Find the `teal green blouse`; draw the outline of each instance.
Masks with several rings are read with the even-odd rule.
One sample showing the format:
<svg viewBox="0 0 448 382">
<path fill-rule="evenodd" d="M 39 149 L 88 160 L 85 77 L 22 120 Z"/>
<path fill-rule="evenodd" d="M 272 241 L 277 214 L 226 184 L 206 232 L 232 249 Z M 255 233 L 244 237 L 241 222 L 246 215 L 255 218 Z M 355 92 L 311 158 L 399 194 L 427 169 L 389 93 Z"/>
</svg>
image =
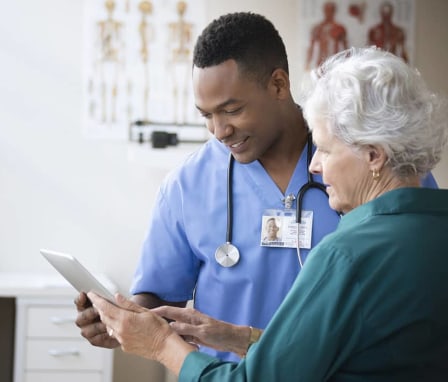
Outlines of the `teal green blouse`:
<svg viewBox="0 0 448 382">
<path fill-rule="evenodd" d="M 342 218 L 336 231 L 328 236 L 312 251 L 292 288 L 258 342 L 250 348 L 246 358 L 238 363 L 225 363 L 199 352 L 191 353 L 184 362 L 179 378 L 179 382 L 196 381 L 312 382 L 317 381 L 348 382 L 439 382 L 448 380 L 448 191 L 419 188 L 406 188 L 392 191 L 351 211 Z"/>
</svg>

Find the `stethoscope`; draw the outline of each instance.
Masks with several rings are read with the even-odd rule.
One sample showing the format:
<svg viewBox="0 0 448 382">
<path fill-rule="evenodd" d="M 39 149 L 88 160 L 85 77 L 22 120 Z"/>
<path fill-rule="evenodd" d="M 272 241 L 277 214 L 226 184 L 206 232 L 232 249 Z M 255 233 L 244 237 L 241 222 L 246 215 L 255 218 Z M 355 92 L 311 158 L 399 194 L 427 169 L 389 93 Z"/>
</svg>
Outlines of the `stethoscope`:
<svg viewBox="0 0 448 382">
<path fill-rule="evenodd" d="M 308 133 L 307 138 L 307 182 L 302 186 L 298 192 L 296 197 L 297 201 L 296 214 L 296 222 L 301 224 L 301 219 L 303 200 L 305 193 L 309 190 L 313 188 L 317 189 L 321 191 L 328 197 L 328 193 L 326 191 L 326 187 L 322 183 L 315 181 L 313 175 L 309 170 L 311 162 L 312 156 L 312 138 L 311 133 Z"/>
<path fill-rule="evenodd" d="M 215 258 L 218 264 L 224 267 L 231 267 L 237 264 L 240 259 L 240 254 L 238 249 L 232 242 L 233 218 L 233 191 L 232 191 L 234 159 L 233 155 L 230 152 L 227 175 L 227 219 L 226 242 L 218 247 L 215 253 Z M 307 182 L 301 187 L 296 196 L 297 201 L 296 210 L 296 222 L 301 223 L 301 218 L 303 199 L 307 191 L 313 188 L 320 190 L 328 197 L 325 187 L 322 183 L 315 181 L 312 173 L 307 170 Z M 312 138 L 310 133 L 308 133 L 307 140 L 307 169 L 309 169 L 312 157 Z"/>
<path fill-rule="evenodd" d="M 234 162 L 235 160 L 232 154 L 230 152 L 227 174 L 227 219 L 226 238 L 226 242 L 218 247 L 215 253 L 215 258 L 218 263 L 219 264 L 224 267 L 231 267 L 237 264 L 240 258 L 240 254 L 238 248 L 231 243 L 232 239 L 233 219 L 233 174 Z"/>
</svg>

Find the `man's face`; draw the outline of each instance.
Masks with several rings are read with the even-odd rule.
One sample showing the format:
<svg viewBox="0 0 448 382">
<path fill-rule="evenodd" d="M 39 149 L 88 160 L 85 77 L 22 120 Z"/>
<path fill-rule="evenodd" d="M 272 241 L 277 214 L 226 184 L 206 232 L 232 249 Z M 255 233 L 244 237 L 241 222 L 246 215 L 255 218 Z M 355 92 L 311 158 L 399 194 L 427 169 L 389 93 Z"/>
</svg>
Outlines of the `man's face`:
<svg viewBox="0 0 448 382">
<path fill-rule="evenodd" d="M 254 80 L 246 78 L 239 73 L 237 63 L 233 60 L 228 60 L 218 65 L 205 68 L 193 67 L 193 85 L 196 107 L 205 119 L 208 130 L 231 151 L 236 160 L 242 163 L 248 163 L 262 158 L 265 153 L 274 147 L 280 136 L 278 116 L 278 103 L 272 86 L 263 87 Z"/>
<path fill-rule="evenodd" d="M 266 230 L 268 239 L 273 240 L 275 240 L 277 237 L 277 232 L 279 231 L 279 227 L 277 225 L 275 220 L 273 219 L 269 219 L 267 222 L 266 226 Z"/>
</svg>

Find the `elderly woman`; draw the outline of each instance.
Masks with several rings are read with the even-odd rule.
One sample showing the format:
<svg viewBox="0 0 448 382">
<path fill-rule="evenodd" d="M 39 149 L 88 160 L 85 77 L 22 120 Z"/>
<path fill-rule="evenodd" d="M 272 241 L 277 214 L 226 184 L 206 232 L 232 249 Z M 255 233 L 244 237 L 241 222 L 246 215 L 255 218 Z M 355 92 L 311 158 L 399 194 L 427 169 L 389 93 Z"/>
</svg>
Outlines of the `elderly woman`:
<svg viewBox="0 0 448 382">
<path fill-rule="evenodd" d="M 125 351 L 161 362 L 179 376 L 179 381 L 348 381 L 352 382 L 387 381 L 448 381 L 448 258 L 446 249 L 448 228 L 448 191 L 420 188 L 420 177 L 432 169 L 440 159 L 448 134 L 446 118 L 440 100 L 428 91 L 419 74 L 396 56 L 373 48 L 347 50 L 327 60 L 316 72 L 314 85 L 303 105 L 316 148 L 309 171 L 322 174 L 332 208 L 344 214 L 336 231 L 328 236 L 313 250 L 290 292 L 258 341 L 251 346 L 245 358 L 238 363 L 224 363 L 199 352 L 187 342 L 160 316 L 116 295 L 116 306 L 93 294 L 88 293 L 102 318 Z M 181 317 L 197 341 L 232 348 L 232 336 L 219 337 L 214 325 L 227 328 L 230 336 L 232 325 L 210 320 L 194 311 L 161 308 L 157 311 L 166 317 Z"/>
</svg>

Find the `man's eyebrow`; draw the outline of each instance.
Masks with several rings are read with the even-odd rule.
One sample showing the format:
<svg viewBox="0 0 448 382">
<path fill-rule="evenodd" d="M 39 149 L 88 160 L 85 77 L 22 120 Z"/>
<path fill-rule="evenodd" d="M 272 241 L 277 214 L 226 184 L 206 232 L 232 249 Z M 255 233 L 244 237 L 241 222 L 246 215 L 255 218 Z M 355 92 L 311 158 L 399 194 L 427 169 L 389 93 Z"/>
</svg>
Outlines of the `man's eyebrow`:
<svg viewBox="0 0 448 382">
<path fill-rule="evenodd" d="M 222 103 L 217 105 L 214 109 L 215 110 L 223 109 L 224 108 L 230 105 L 232 105 L 243 101 L 233 98 L 231 98 Z M 206 112 L 197 105 L 195 105 L 197 109 L 201 112 Z"/>
</svg>

